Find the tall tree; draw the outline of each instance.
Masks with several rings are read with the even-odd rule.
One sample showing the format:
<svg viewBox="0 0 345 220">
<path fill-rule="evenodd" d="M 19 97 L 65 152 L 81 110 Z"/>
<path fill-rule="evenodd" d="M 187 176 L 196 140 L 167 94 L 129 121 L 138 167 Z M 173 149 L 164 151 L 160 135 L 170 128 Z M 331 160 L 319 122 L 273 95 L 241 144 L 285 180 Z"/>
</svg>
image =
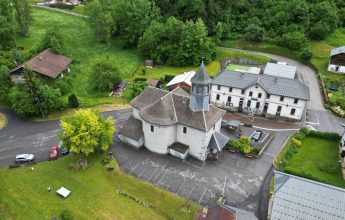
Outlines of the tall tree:
<svg viewBox="0 0 345 220">
<path fill-rule="evenodd" d="M 11 1 L 7 0 L 1 0 L 0 3 L 0 50 L 7 50 L 12 48 L 15 44 L 15 26 L 13 18 L 13 13 L 11 3 Z"/>
<path fill-rule="evenodd" d="M 29 25 L 32 18 L 30 12 L 30 10 L 28 0 L 13 0 L 13 5 L 16 12 L 16 18 L 17 22 L 21 29 L 21 32 L 22 36 L 28 36 L 29 34 Z"/>
<path fill-rule="evenodd" d="M 115 66 L 110 62 L 105 60 L 101 60 L 92 65 L 90 77 L 90 85 L 91 83 L 93 89 L 95 90 L 102 91 L 109 91 L 112 89 L 121 82 L 121 79 L 119 71 L 117 67 Z"/>
<path fill-rule="evenodd" d="M 60 125 L 62 129 L 59 138 L 63 143 L 63 145 L 69 149 L 69 151 L 78 154 L 83 154 L 86 156 L 97 151 L 106 151 L 109 147 L 109 146 L 113 141 L 113 135 L 115 131 L 114 124 L 114 120 L 110 117 L 105 119 L 96 111 L 89 110 L 80 110 L 76 111 L 74 115 L 65 117 L 60 121 Z"/>
</svg>

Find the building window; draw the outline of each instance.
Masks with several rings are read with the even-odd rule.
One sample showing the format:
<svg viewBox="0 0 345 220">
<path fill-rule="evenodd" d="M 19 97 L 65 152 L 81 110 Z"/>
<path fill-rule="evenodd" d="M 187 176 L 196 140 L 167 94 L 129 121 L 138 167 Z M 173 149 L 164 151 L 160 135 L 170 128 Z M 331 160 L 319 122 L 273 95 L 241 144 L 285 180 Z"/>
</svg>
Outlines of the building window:
<svg viewBox="0 0 345 220">
<path fill-rule="evenodd" d="M 294 104 L 297 104 L 298 103 L 298 99 L 295 98 L 294 100 Z"/>
<path fill-rule="evenodd" d="M 232 100 L 231 96 L 228 96 L 228 103 L 231 103 L 231 98 Z"/>
<path fill-rule="evenodd" d="M 232 92 L 232 87 L 230 87 L 229 90 L 229 92 Z"/>
<path fill-rule="evenodd" d="M 154 132 L 154 127 L 155 126 L 151 125 L 151 132 Z"/>
<path fill-rule="evenodd" d="M 221 86 L 219 84 L 217 88 L 219 90 L 221 90 Z"/>
<path fill-rule="evenodd" d="M 187 127 L 183 127 L 183 133 L 186 134 L 187 132 Z"/>
<path fill-rule="evenodd" d="M 296 109 L 292 108 L 290 114 L 291 115 L 295 115 Z"/>
<path fill-rule="evenodd" d="M 242 88 L 241 94 L 244 94 L 245 90 L 243 89 Z"/>
<path fill-rule="evenodd" d="M 262 97 L 262 93 L 258 93 L 258 98 L 261 98 Z"/>
<path fill-rule="evenodd" d="M 250 98 L 253 94 L 253 92 L 251 90 L 249 93 Z"/>
<path fill-rule="evenodd" d="M 256 90 L 258 87 L 259 86 L 255 86 Z"/>
<path fill-rule="evenodd" d="M 251 100 L 248 100 L 247 103 L 247 107 L 250 107 L 251 105 Z"/>
<path fill-rule="evenodd" d="M 280 100 L 281 102 L 284 101 L 284 96 L 280 96 Z"/>
<path fill-rule="evenodd" d="M 256 104 L 256 108 L 259 109 L 260 107 L 260 102 L 257 102 Z"/>
<path fill-rule="evenodd" d="M 270 94 L 267 94 L 266 98 L 269 99 L 270 99 Z"/>
<path fill-rule="evenodd" d="M 220 95 L 218 93 L 216 96 L 216 100 L 219 100 L 220 99 Z"/>
</svg>

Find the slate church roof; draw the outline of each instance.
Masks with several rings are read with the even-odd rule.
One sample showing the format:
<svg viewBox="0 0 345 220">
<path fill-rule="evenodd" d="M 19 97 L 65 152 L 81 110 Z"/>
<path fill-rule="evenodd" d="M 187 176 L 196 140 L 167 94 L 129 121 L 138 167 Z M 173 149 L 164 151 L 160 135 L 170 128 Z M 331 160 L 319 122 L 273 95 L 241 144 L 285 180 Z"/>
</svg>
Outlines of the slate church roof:
<svg viewBox="0 0 345 220">
<path fill-rule="evenodd" d="M 143 136 L 142 125 L 141 121 L 133 117 L 133 115 L 131 115 L 126 121 L 123 126 L 121 130 L 120 128 L 120 134 L 122 134 L 134 140 L 139 141 L 139 139 Z"/>
<path fill-rule="evenodd" d="M 212 128 L 217 121 L 223 116 L 225 115 L 226 111 L 217 108 L 210 104 L 208 112 L 206 110 L 195 112 L 189 107 L 190 98 L 189 94 L 179 87 L 170 92 L 164 90 L 151 87 L 148 87 L 138 96 L 131 101 L 132 107 L 139 109 L 139 113 L 142 119 L 152 124 L 163 126 L 167 126 L 176 124 L 180 124 L 200 130 L 207 131 Z"/>
<path fill-rule="evenodd" d="M 224 70 L 217 75 L 213 80 L 212 84 L 218 85 L 236 88 L 245 89 L 251 86 L 255 85 L 259 85 L 263 89 L 269 94 L 277 95 L 282 96 L 300 99 L 306 100 L 310 100 L 309 88 L 297 79 L 292 79 L 259 74 L 244 73 L 233 71 L 228 70 Z"/>
<path fill-rule="evenodd" d="M 202 62 L 196 73 L 191 79 L 192 84 L 207 85 L 212 83 L 212 80 L 208 75 L 206 71 L 206 69 L 204 65 L 204 62 Z"/>
<path fill-rule="evenodd" d="M 270 220 L 288 220 L 292 219 L 315 220 L 319 219 L 330 220 L 343 220 L 345 216 L 345 189 L 302 178 L 277 171 L 275 171 L 274 174 L 275 181 L 273 202 L 272 206 Z"/>
</svg>

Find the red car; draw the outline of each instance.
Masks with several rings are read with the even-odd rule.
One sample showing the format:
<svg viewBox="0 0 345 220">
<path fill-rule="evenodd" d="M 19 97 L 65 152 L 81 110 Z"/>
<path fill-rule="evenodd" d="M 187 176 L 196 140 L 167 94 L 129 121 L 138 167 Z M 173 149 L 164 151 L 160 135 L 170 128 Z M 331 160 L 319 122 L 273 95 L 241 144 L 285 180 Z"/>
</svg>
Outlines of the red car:
<svg viewBox="0 0 345 220">
<path fill-rule="evenodd" d="M 51 148 L 50 155 L 50 159 L 52 159 L 57 158 L 59 153 L 59 149 L 58 146 L 54 146 L 52 147 Z"/>
</svg>

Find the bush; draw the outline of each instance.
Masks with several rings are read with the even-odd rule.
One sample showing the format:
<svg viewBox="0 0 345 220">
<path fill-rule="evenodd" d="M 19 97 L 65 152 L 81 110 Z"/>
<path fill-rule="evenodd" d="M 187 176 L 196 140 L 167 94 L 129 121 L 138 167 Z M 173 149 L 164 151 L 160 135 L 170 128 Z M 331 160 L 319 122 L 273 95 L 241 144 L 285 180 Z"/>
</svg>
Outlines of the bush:
<svg viewBox="0 0 345 220">
<path fill-rule="evenodd" d="M 296 133 L 294 136 L 294 139 L 301 141 L 303 138 L 301 134 L 300 133 Z"/>
<path fill-rule="evenodd" d="M 312 59 L 313 55 L 313 54 L 309 48 L 304 48 L 299 55 L 300 58 L 305 61 L 308 62 Z"/>
<path fill-rule="evenodd" d="M 341 138 L 341 137 L 338 133 L 332 132 L 326 132 L 314 131 L 310 131 L 308 135 L 308 136 L 312 137 L 316 137 L 323 138 L 335 141 L 339 141 Z"/>
<path fill-rule="evenodd" d="M 60 216 L 62 220 L 73 220 L 73 217 L 71 211 L 67 209 L 63 210 Z"/>
<path fill-rule="evenodd" d="M 53 4 L 48 5 L 53 8 L 66 9 L 70 9 L 70 10 L 74 9 L 75 6 L 73 5 L 69 5 L 61 3 L 57 3 Z"/>
<path fill-rule="evenodd" d="M 293 138 L 292 140 L 295 146 L 301 146 L 301 141 L 296 139 L 297 138 Z"/>
<path fill-rule="evenodd" d="M 310 129 L 306 127 L 301 128 L 299 131 L 299 133 L 301 136 L 303 140 L 306 136 L 308 136 L 310 132 Z"/>
<path fill-rule="evenodd" d="M 136 77 L 135 79 L 134 77 L 134 82 L 144 82 L 148 80 L 146 78 Z"/>
<path fill-rule="evenodd" d="M 55 27 L 51 27 L 44 34 L 40 44 L 38 47 L 36 52 L 40 52 L 44 50 L 49 48 L 53 51 L 58 54 L 63 54 L 64 50 L 64 38 L 59 29 L 60 28 Z"/>
<path fill-rule="evenodd" d="M 316 40 L 323 40 L 327 37 L 330 32 L 330 26 L 322 22 L 317 22 L 317 23 L 313 25 L 310 29 L 308 34 L 311 39 Z"/>
<path fill-rule="evenodd" d="M 288 33 L 282 35 L 282 37 L 278 40 L 278 44 L 281 46 L 288 48 L 292 50 L 300 50 L 301 48 L 305 48 L 306 44 L 307 44 L 307 40 L 304 34 L 304 33 L 296 31 Z"/>
<path fill-rule="evenodd" d="M 329 174 L 336 175 L 341 174 L 341 168 L 340 164 L 339 164 L 336 162 L 324 162 L 319 164 L 318 163 L 318 168 L 322 171 Z"/>
<path fill-rule="evenodd" d="M 79 107 L 79 102 L 76 95 L 74 94 L 73 94 L 69 96 L 68 99 L 69 106 L 72 108 L 76 108 Z"/>
<path fill-rule="evenodd" d="M 252 150 L 251 148 L 251 153 L 255 155 L 259 155 L 259 154 L 261 150 L 261 148 L 253 148 Z"/>
<path fill-rule="evenodd" d="M 254 24 L 250 24 L 249 26 L 244 29 L 245 35 L 246 40 L 252 42 L 261 42 L 263 38 L 264 33 L 264 29 L 263 28 L 259 26 Z"/>
<path fill-rule="evenodd" d="M 93 89 L 99 91 L 109 91 L 111 90 L 121 82 L 121 79 L 120 74 L 118 68 L 113 65 L 110 61 L 105 60 L 101 60 L 92 65 L 92 68 L 90 76 L 90 83 Z"/>
<path fill-rule="evenodd" d="M 229 140 L 227 144 L 227 148 L 228 147 L 238 150 L 243 153 L 245 154 L 249 154 L 251 150 L 250 146 L 247 142 L 248 137 L 242 136 L 241 137 L 239 140 Z"/>
<path fill-rule="evenodd" d="M 239 139 L 239 143 L 240 142 L 246 145 L 250 145 L 250 141 L 249 137 L 241 135 Z"/>
</svg>

